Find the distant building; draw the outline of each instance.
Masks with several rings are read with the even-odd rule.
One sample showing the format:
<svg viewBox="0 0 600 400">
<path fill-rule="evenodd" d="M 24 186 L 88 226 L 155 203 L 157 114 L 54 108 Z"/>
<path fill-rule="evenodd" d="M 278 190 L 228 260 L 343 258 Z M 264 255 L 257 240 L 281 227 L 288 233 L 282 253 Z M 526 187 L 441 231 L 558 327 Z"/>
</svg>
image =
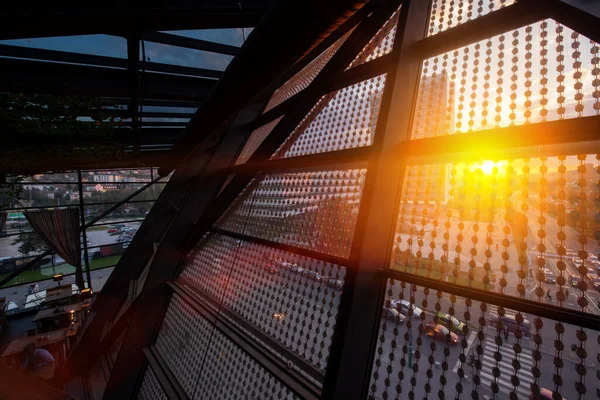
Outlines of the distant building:
<svg viewBox="0 0 600 400">
<path fill-rule="evenodd" d="M 115 175 L 101 174 L 103 175 L 98 174 L 100 175 L 94 175 L 93 177 L 93 181 L 96 182 L 115 182 Z"/>
<path fill-rule="evenodd" d="M 91 198 L 92 193 L 89 191 L 83 191 L 83 198 Z"/>
<path fill-rule="evenodd" d="M 454 101 L 449 92 L 455 84 L 450 81 L 447 74 L 442 73 L 432 76 L 426 76 L 421 79 L 411 135 L 411 139 L 422 139 L 445 135 L 454 133 Z M 447 164 L 442 163 L 428 163 L 428 164 L 408 166 L 405 175 L 403 197 L 409 203 L 423 203 L 427 200 L 428 204 L 434 204 L 436 200 L 445 203 L 449 200 L 448 188 L 449 176 Z"/>
<path fill-rule="evenodd" d="M 79 194 L 76 192 L 74 192 L 69 194 L 69 197 L 71 201 L 75 201 L 79 200 Z"/>
<path fill-rule="evenodd" d="M 47 194 L 46 194 L 48 198 L 53 199 L 55 198 L 55 193 L 53 192 L 47 192 Z"/>
</svg>

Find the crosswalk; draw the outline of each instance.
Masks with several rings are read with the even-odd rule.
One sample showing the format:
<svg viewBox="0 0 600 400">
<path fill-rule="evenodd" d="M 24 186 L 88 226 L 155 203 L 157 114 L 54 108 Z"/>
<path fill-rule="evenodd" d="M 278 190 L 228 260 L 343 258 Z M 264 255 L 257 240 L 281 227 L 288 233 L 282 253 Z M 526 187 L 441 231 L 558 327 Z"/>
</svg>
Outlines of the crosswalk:
<svg viewBox="0 0 600 400">
<path fill-rule="evenodd" d="M 499 315 L 498 312 L 498 306 L 494 305 L 487 305 L 488 313 L 488 318 L 491 317 L 496 317 Z M 508 317 L 510 316 L 515 317 L 516 317 L 517 312 L 513 310 L 505 308 L 504 311 L 504 315 Z"/>
<path fill-rule="evenodd" d="M 512 377 L 514 373 L 513 361 L 516 357 L 511 343 L 505 342 L 499 349 L 502 358 L 497 362 L 495 358 L 495 353 L 497 350 L 493 333 L 488 331 L 485 342 L 483 355 L 481 356 L 482 368 L 479 372 L 481 383 L 485 388 L 490 388 L 495 379 L 493 371 L 496 367 L 500 370 L 500 375 L 496 380 L 501 398 L 508 398 L 513 389 Z M 534 380 L 531 369 L 534 363 L 530 353 L 525 352 L 521 352 L 518 358 L 520 365 L 517 375 L 519 382 L 516 391 L 519 398 L 528 398 L 531 392 L 530 387 Z"/>
</svg>

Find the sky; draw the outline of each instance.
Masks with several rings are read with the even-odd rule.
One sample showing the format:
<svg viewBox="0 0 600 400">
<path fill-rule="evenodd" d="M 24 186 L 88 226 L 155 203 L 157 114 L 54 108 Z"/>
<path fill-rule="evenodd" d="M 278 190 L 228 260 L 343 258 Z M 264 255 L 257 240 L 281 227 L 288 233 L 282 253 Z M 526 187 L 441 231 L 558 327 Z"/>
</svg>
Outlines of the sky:
<svg viewBox="0 0 600 400">
<path fill-rule="evenodd" d="M 122 58 L 127 58 L 127 48 L 126 39 L 116 36 L 98 34 L 100 35 L 88 35 L 10 40 L 1 40 L 0 44 L 19 46 L 103 56 Z M 145 54 L 148 61 L 190 67 L 212 69 L 223 71 L 232 59 L 232 56 L 148 42 L 144 42 Z M 244 29 L 222 29 L 167 31 L 167 33 L 241 47 L 253 28 Z M 146 106 L 143 111 L 166 112 L 195 112 L 194 108 L 150 107 Z M 166 121 L 167 119 L 160 118 L 155 121 Z M 179 121 L 176 119 L 168 119 L 169 121 Z"/>
<path fill-rule="evenodd" d="M 82 35 L 78 36 L 8 40 L 0 41 L 3 44 L 79 53 L 122 58 L 127 58 L 126 40 L 121 37 L 106 35 Z M 146 55 L 151 61 L 192 67 L 224 70 L 233 57 L 230 56 L 146 42 Z M 239 29 L 188 30 L 167 32 L 172 34 L 237 46 L 241 46 L 244 38 L 252 31 L 247 27 L 243 32 Z"/>
</svg>

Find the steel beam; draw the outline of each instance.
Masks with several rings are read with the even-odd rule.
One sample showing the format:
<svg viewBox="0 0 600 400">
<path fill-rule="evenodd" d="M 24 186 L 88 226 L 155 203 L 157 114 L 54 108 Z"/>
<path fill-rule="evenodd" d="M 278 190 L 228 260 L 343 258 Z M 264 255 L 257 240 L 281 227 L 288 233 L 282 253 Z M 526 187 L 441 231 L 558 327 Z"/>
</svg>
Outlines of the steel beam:
<svg viewBox="0 0 600 400">
<path fill-rule="evenodd" d="M 142 39 L 146 41 L 156 43 L 203 51 L 216 53 L 233 56 L 237 55 L 239 51 L 239 47 L 203 40 L 191 38 L 183 36 L 159 32 L 151 32 L 142 34 Z"/>
<path fill-rule="evenodd" d="M 388 153 L 393 152 L 394 144 L 409 137 L 412 120 L 412 112 L 417 93 L 422 59 L 410 50 L 426 36 L 431 1 L 404 0 L 401 7 L 393 53 L 396 65 L 388 74 L 373 145 L 374 154 L 369 166 L 361 203 L 347 274 L 331 348 L 323 393 L 325 399 L 363 399 L 367 397 L 371 371 L 378 333 L 378 326 L 385 289 L 385 280 L 376 272 L 385 266 L 391 251 L 390 245 L 394 235 L 398 194 L 403 163 L 400 159 L 389 161 Z"/>
<path fill-rule="evenodd" d="M 43 49 L 0 44 L 0 56 L 5 57 L 21 58 L 37 60 L 70 63 L 123 69 L 127 69 L 127 60 L 123 58 L 94 55 L 52 50 Z M 146 61 L 144 67 L 146 71 L 169 73 L 180 75 L 186 75 L 202 77 L 218 78 L 222 75 L 222 71 L 207 69 L 152 62 Z"/>
<path fill-rule="evenodd" d="M 411 50 L 418 57 L 425 59 L 436 56 L 491 37 L 498 35 L 535 23 L 548 17 L 549 12 L 545 3 L 542 7 L 537 0 L 522 0 L 514 4 L 492 12 L 436 34 L 425 38 L 412 45 Z"/>
<path fill-rule="evenodd" d="M 205 138 L 197 134 L 198 131 L 212 132 L 247 104 L 261 94 L 275 79 L 283 74 L 304 55 L 309 52 L 322 34 L 339 25 L 339 18 L 352 12 L 363 5 L 364 1 L 340 0 L 331 0 L 326 7 L 322 7 L 322 2 L 317 0 L 308 0 L 301 4 L 292 2 L 276 2 L 260 25 L 256 27 L 246 41 L 240 53 L 231 62 L 203 107 L 199 109 L 182 138 L 173 149 L 176 159 L 183 160 L 194 149 L 198 147 Z M 158 172 L 164 176 L 174 169 L 177 163 L 162 165 Z M 253 79 L 240 79 L 240 76 L 249 76 Z M 318 7 L 320 12 L 314 12 Z"/>
<path fill-rule="evenodd" d="M 127 35 L 133 33 L 189 29 L 210 29 L 252 27 L 259 22 L 269 5 L 269 0 L 244 0 L 242 9 L 238 0 L 203 1 L 177 0 L 167 3 L 155 0 L 145 2 L 134 2 L 130 1 L 105 3 L 82 3 L 71 1 L 43 4 L 39 7 L 32 8 L 29 3 L 5 4 L 0 15 L 0 40 L 9 39 L 113 33 Z"/>
<path fill-rule="evenodd" d="M 131 98 L 131 82 L 127 71 L 118 69 L 55 63 L 4 58 L 0 60 L 0 68 L 3 72 L 0 78 L 0 85 L 4 91 L 14 92 L 81 95 L 86 96 Z M 170 75 L 146 72 L 144 76 L 144 97 L 154 99 L 182 100 L 187 101 L 201 102 L 207 97 L 215 83 L 214 79 Z"/>
</svg>

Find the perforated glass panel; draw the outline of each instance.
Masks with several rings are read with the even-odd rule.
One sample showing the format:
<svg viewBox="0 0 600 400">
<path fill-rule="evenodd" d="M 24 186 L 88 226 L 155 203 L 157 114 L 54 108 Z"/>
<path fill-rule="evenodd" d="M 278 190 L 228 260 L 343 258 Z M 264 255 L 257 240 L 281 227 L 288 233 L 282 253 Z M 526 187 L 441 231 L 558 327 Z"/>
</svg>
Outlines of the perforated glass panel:
<svg viewBox="0 0 600 400">
<path fill-rule="evenodd" d="M 340 299 L 345 280 L 345 268 L 329 263 L 217 234 L 206 236 L 188 257 L 181 274 L 179 282 L 197 294 L 214 309 L 220 309 L 233 320 L 242 319 L 241 327 L 248 322 L 251 329 L 257 329 L 260 335 L 264 335 L 321 371 L 326 369 L 331 341 L 336 322 Z M 272 345 L 270 351 L 277 351 Z M 277 355 L 286 358 L 284 354 Z"/>
<path fill-rule="evenodd" d="M 208 400 L 219 399 L 239 399 L 243 398 L 254 399 L 293 399 L 297 398 L 292 392 L 224 335 L 216 329 L 212 335 L 205 362 L 205 367 L 199 380 L 194 399 L 204 399 Z"/>
<path fill-rule="evenodd" d="M 586 142 L 581 144 L 557 145 L 534 148 L 538 152 L 549 156 L 529 158 L 512 158 L 524 154 L 531 154 L 532 148 L 505 149 L 504 159 L 476 161 L 457 155 L 447 158 L 448 162 L 420 163 L 418 156 L 410 159 L 404 177 L 396 231 L 394 251 L 390 268 L 439 280 L 598 314 L 600 280 L 598 276 L 600 246 L 598 242 L 600 235 L 598 206 L 600 169 L 600 154 L 576 154 L 599 148 L 599 142 Z M 436 157 L 442 162 L 444 154 Z"/>
<path fill-rule="evenodd" d="M 371 145 L 374 136 L 386 79 L 385 74 L 347 87 L 336 92 L 323 96 L 318 104 L 280 147 L 271 158 L 285 158 L 346 149 Z"/>
<path fill-rule="evenodd" d="M 598 44 L 551 20 L 541 22 L 528 26 L 442 54 L 424 61 L 412 133 L 412 138 L 420 138 L 482 130 L 500 127 L 596 115 L 600 112 L 600 61 Z"/>
<path fill-rule="evenodd" d="M 202 359 L 209 341 L 210 323 L 201 317 L 180 297 L 174 294 L 167 310 L 157 337 L 155 344 L 156 349 L 180 384 L 188 396 L 193 396 L 195 386 L 202 367 Z"/>
<path fill-rule="evenodd" d="M 235 165 L 244 164 L 254 153 L 283 117 L 280 117 L 254 130 L 248 139 L 236 161 Z"/>
<path fill-rule="evenodd" d="M 444 0 L 433 0 L 430 15 L 429 31 L 428 32 L 430 36 L 457 26 L 465 22 L 472 20 L 499 9 L 515 3 L 515 0 L 480 0 L 476 2 L 472 0 L 468 1 L 454 0 L 450 1 Z"/>
<path fill-rule="evenodd" d="M 278 89 L 274 93 L 265 109 L 265 112 L 280 104 L 291 97 L 305 89 L 321 71 L 342 45 L 351 33 L 351 30 L 340 38 L 331 46 L 298 72 Z"/>
<path fill-rule="evenodd" d="M 169 400 L 156 375 L 152 369 L 148 366 L 145 373 L 138 395 L 137 400 Z"/>
<path fill-rule="evenodd" d="M 217 227 L 231 231 L 287 244 L 337 256 L 348 257 L 366 175 L 366 169 L 355 169 L 277 173 L 265 174 L 251 183 L 238 197 L 217 223 Z"/>
<path fill-rule="evenodd" d="M 394 13 L 358 55 L 348 68 L 352 68 L 392 52 L 394 42 L 396 35 L 399 11 Z"/>
</svg>

